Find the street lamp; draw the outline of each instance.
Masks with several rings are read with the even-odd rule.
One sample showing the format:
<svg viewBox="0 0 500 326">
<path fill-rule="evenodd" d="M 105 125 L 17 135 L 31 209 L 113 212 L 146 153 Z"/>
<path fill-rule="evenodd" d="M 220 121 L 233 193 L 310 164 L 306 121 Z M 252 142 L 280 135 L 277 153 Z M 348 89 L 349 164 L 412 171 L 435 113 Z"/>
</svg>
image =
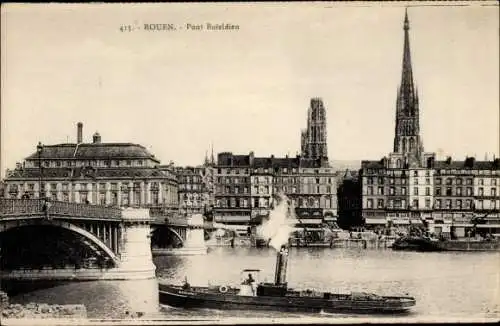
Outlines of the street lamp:
<svg viewBox="0 0 500 326">
<path fill-rule="evenodd" d="M 41 155 L 43 148 L 43 146 L 41 142 L 39 142 L 37 146 L 37 150 L 39 166 L 39 198 L 43 197 L 42 196 L 42 168 L 41 159 Z"/>
</svg>

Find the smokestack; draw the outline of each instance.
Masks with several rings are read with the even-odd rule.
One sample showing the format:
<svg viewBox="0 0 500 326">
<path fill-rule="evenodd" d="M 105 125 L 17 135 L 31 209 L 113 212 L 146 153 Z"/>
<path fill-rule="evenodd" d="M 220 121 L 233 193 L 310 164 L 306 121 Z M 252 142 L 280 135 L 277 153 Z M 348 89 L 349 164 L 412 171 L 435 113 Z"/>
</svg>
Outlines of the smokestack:
<svg viewBox="0 0 500 326">
<path fill-rule="evenodd" d="M 82 137 L 83 127 L 83 123 L 79 122 L 77 124 L 77 144 L 83 143 L 82 142 Z"/>
<path fill-rule="evenodd" d="M 275 285 L 282 285 L 286 284 L 286 275 L 287 267 L 288 253 L 288 249 L 286 245 L 282 245 L 280 250 L 277 254 L 276 266 L 275 277 Z"/>
</svg>

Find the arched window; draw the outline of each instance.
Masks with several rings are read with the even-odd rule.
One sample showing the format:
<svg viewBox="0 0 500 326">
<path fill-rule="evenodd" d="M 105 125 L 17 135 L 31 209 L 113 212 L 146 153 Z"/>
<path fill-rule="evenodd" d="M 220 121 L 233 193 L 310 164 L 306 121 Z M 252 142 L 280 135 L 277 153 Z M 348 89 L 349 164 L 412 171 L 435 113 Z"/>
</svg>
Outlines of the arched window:
<svg viewBox="0 0 500 326">
<path fill-rule="evenodd" d="M 401 168 L 401 159 L 397 159 L 396 164 L 396 166 L 397 168 Z"/>
<path fill-rule="evenodd" d="M 407 143 L 406 138 L 403 138 L 402 143 L 402 152 L 406 152 L 407 148 Z"/>
<path fill-rule="evenodd" d="M 415 145 L 415 141 L 414 138 L 410 138 L 409 145 L 409 150 L 412 151 L 413 151 Z"/>
</svg>

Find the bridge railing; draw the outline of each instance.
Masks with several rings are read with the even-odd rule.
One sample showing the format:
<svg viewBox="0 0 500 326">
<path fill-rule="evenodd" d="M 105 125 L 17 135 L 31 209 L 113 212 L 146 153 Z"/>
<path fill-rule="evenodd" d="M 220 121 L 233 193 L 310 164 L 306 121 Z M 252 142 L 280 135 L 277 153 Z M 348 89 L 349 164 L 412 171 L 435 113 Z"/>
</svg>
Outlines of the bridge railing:
<svg viewBox="0 0 500 326">
<path fill-rule="evenodd" d="M 118 208 L 98 206 L 79 203 L 73 203 L 58 201 L 49 201 L 48 214 L 58 216 L 65 216 L 91 218 L 98 218 L 121 219 L 121 210 Z M 44 214 L 45 212 L 44 208 L 45 202 L 43 199 L 10 199 L 2 198 L 0 201 L 0 218 L 3 216 L 29 215 Z"/>
</svg>

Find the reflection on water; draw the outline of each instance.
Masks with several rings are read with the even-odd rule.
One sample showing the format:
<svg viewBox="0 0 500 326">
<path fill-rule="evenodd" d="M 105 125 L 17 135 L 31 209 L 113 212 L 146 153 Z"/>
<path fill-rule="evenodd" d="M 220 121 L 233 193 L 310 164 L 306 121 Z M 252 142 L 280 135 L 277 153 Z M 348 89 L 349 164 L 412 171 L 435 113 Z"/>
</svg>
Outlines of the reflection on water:
<svg viewBox="0 0 500 326">
<path fill-rule="evenodd" d="M 316 248 L 292 248 L 289 261 L 288 278 L 289 286 L 299 288 L 312 288 L 336 292 L 365 291 L 389 295 L 398 295 L 408 293 L 416 298 L 417 303 L 411 318 L 434 316 L 496 318 L 500 317 L 500 306 L 497 295 L 500 291 L 498 265 L 500 253 L 463 253 L 457 252 L 431 253 L 398 252 L 387 250 L 368 250 Z M 141 281 L 111 281 L 74 283 L 17 296 L 12 298 L 12 302 L 82 303 L 86 305 L 90 317 L 109 317 L 120 318 L 126 312 L 143 312 L 150 316 L 197 318 L 202 317 L 291 317 L 304 316 L 300 314 L 291 314 L 259 312 L 199 310 L 187 311 L 158 305 L 157 280 Z M 234 285 L 239 283 L 241 270 L 245 268 L 258 268 L 262 270 L 260 280 L 273 280 L 275 253 L 274 249 L 248 248 L 214 248 L 206 256 L 185 256 L 155 257 L 158 280 L 181 284 L 186 276 L 193 285 L 219 284 Z M 322 314 L 326 319 L 332 316 Z"/>
</svg>

